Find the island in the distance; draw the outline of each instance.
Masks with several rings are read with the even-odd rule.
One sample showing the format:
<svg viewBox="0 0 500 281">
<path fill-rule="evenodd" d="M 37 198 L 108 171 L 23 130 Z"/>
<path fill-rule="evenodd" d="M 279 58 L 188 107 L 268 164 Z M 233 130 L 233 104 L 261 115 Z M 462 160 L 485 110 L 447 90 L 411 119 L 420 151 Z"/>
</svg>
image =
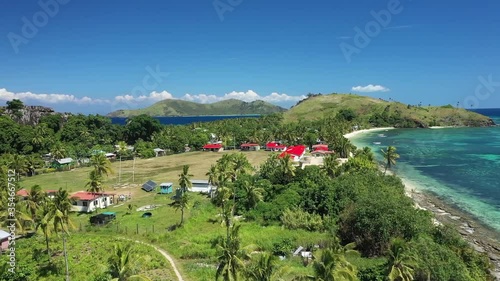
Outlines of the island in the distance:
<svg viewBox="0 0 500 281">
<path fill-rule="evenodd" d="M 340 111 L 346 120 L 357 118 L 363 125 L 367 124 L 376 127 L 392 126 L 402 128 L 424 128 L 434 126 L 467 126 L 478 127 L 495 125 L 491 119 L 483 115 L 461 108 L 450 105 L 436 106 L 418 104 L 414 105 L 404 104 L 396 101 L 351 94 L 309 94 L 307 98 L 299 102 L 289 110 L 260 100 L 251 102 L 246 102 L 235 99 L 231 99 L 208 104 L 204 104 L 181 100 L 171 99 L 160 101 L 146 108 L 133 110 L 119 110 L 109 113 L 107 117 L 131 117 L 143 114 L 154 117 L 173 116 L 203 116 L 226 115 L 263 115 L 275 113 L 283 113 L 284 122 L 293 122 L 301 120 L 316 120 L 336 116 Z"/>
<path fill-rule="evenodd" d="M 154 117 L 173 116 L 202 116 L 225 115 L 263 115 L 287 111 L 286 109 L 261 100 L 247 102 L 235 99 L 230 99 L 208 104 L 204 104 L 188 101 L 173 99 L 166 99 L 158 102 L 146 108 L 133 110 L 117 110 L 106 115 L 109 117 L 131 117 L 143 114 Z"/>
</svg>

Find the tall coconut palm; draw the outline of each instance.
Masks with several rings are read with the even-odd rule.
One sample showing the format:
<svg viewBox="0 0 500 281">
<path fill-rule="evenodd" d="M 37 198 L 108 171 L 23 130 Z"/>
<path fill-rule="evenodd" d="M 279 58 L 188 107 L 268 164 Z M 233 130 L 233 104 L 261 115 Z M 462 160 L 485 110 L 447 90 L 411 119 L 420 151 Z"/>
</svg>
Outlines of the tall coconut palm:
<svg viewBox="0 0 500 281">
<path fill-rule="evenodd" d="M 66 157 L 67 153 L 65 146 L 60 142 L 58 141 L 53 144 L 50 150 L 51 156 L 52 154 L 53 159 L 61 159 L 65 157 Z"/>
<path fill-rule="evenodd" d="M 209 184 L 213 185 L 214 186 L 218 186 L 219 184 L 219 180 L 220 174 L 217 165 L 212 164 L 209 170 L 206 174 L 208 177 Z"/>
<path fill-rule="evenodd" d="M 14 154 L 11 159 L 11 161 L 9 164 L 9 168 L 10 168 L 16 172 L 16 181 L 19 181 L 22 173 L 23 174 L 24 174 L 26 170 L 26 157 L 22 155 Z"/>
<path fill-rule="evenodd" d="M 249 210 L 253 208 L 257 205 L 257 203 L 263 200 L 263 195 L 265 192 L 264 188 L 259 187 L 254 179 L 249 179 L 251 180 L 244 180 L 242 184 L 243 190 L 245 195 L 246 203 L 246 209 Z"/>
<path fill-rule="evenodd" d="M 392 146 L 389 146 L 385 152 L 382 148 L 382 152 L 384 155 L 384 157 L 386 164 L 384 172 L 384 174 L 386 173 L 387 169 L 389 169 L 394 165 L 396 165 L 396 158 L 397 160 L 400 156 L 396 153 L 396 147 Z"/>
<path fill-rule="evenodd" d="M 54 198 L 52 201 L 54 205 L 53 211 L 54 213 L 53 219 L 54 219 L 53 223 L 55 232 L 57 233 L 61 231 L 67 234 L 71 228 L 75 228 L 73 224 L 69 217 L 69 213 L 72 211 L 73 201 L 70 197 L 67 191 L 60 188 L 55 194 Z"/>
<path fill-rule="evenodd" d="M 105 176 L 103 175 L 109 176 L 109 175 L 114 173 L 111 164 L 110 160 L 106 158 L 106 156 L 102 153 L 97 153 L 91 157 L 91 164 L 96 174 L 96 176 Z"/>
<path fill-rule="evenodd" d="M 189 165 L 184 165 L 183 168 L 182 172 L 179 175 L 179 185 L 181 189 L 182 193 L 184 193 L 190 189 L 191 189 L 192 185 L 192 183 L 190 179 L 193 175 L 189 173 Z"/>
<path fill-rule="evenodd" d="M 232 156 L 233 167 L 235 174 L 235 176 L 234 181 L 239 175 L 246 174 L 247 174 L 253 171 L 253 168 L 246 157 L 243 153 L 238 153 L 233 155 Z"/>
<path fill-rule="evenodd" d="M 112 281 L 142 280 L 152 280 L 147 277 L 143 275 L 136 274 L 139 266 L 139 262 L 138 257 L 134 255 L 133 248 L 131 244 L 121 244 L 117 243 L 114 246 L 112 255 L 108 259 L 109 272 L 113 278 Z"/>
<path fill-rule="evenodd" d="M 330 177 L 335 177 L 338 175 L 339 171 L 340 162 L 338 161 L 337 156 L 336 154 L 331 154 L 323 158 L 323 168 Z"/>
<path fill-rule="evenodd" d="M 215 279 L 218 280 L 221 278 L 225 281 L 238 281 L 240 273 L 244 267 L 244 260 L 249 257 L 247 253 L 241 248 L 240 243 L 239 233 L 240 225 L 233 225 L 230 229 L 226 238 L 220 239 L 217 245 L 217 249 L 219 253 L 218 260 L 219 263 L 216 272 Z"/>
<path fill-rule="evenodd" d="M 41 220 L 39 226 L 44 234 L 46 246 L 47 255 L 50 262 L 51 256 L 50 251 L 49 240 L 52 232 L 51 229 L 51 225 L 52 225 L 54 221 L 55 209 L 53 202 L 49 201 L 45 201 L 43 205 L 42 204 L 41 215 Z"/>
<path fill-rule="evenodd" d="M 279 168 L 281 172 L 282 180 L 285 183 L 290 181 L 295 175 L 295 167 L 293 164 L 291 156 L 287 153 L 285 156 L 279 159 Z"/>
<path fill-rule="evenodd" d="M 27 211 L 30 215 L 34 225 L 35 231 L 39 225 L 42 218 L 40 212 L 45 201 L 47 199 L 46 194 L 39 185 L 35 185 L 31 187 L 31 188 L 27 198 L 22 202 L 25 206 Z"/>
<path fill-rule="evenodd" d="M 92 192 L 96 193 L 99 192 L 103 192 L 103 178 L 97 174 L 95 170 L 92 170 L 89 175 L 89 179 L 87 183 L 86 182 L 87 190 L 88 192 Z"/>
<path fill-rule="evenodd" d="M 179 225 L 180 226 L 182 226 L 184 222 L 184 218 L 185 210 L 189 208 L 190 198 L 187 192 L 181 192 L 181 194 L 180 195 L 175 197 L 174 201 L 170 204 L 176 211 L 179 210 L 181 211 L 181 219 Z"/>
<path fill-rule="evenodd" d="M 27 157 L 26 158 L 25 165 L 25 169 L 30 176 L 34 176 L 35 174 L 36 169 L 41 167 L 42 166 L 42 162 L 40 158 L 35 155 L 31 155 Z"/>
<path fill-rule="evenodd" d="M 387 264 L 389 273 L 388 277 L 390 281 L 409 281 L 414 280 L 413 275 L 414 269 L 417 264 L 416 258 L 412 255 L 405 240 L 400 238 L 396 238 L 391 241 L 391 244 L 389 250 L 389 258 Z"/>
<path fill-rule="evenodd" d="M 118 145 L 117 152 L 118 155 L 121 156 L 126 153 L 128 149 L 127 147 L 127 143 L 124 141 L 119 141 L 117 145 Z M 155 134 L 157 133 L 156 131 Z"/>
</svg>

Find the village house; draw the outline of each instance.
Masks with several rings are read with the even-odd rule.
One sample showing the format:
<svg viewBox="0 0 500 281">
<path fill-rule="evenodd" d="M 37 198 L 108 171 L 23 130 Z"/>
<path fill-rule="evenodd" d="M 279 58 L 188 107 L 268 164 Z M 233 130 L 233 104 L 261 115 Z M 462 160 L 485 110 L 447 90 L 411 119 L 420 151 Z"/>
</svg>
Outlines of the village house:
<svg viewBox="0 0 500 281">
<path fill-rule="evenodd" d="M 29 191 L 23 188 L 23 189 L 18 190 L 16 193 L 16 195 L 20 197 L 24 200 L 26 200 L 29 196 Z M 53 199 L 58 191 L 59 190 L 46 190 L 45 192 L 47 197 L 51 199 Z"/>
<path fill-rule="evenodd" d="M 218 143 L 213 143 L 209 144 L 205 144 L 207 145 L 203 146 L 203 150 L 205 151 L 220 152 L 224 150 L 222 144 Z"/>
<path fill-rule="evenodd" d="M 266 144 L 266 151 L 282 152 L 286 150 L 287 148 L 288 147 L 280 142 L 274 141 L 273 141 Z"/>
<path fill-rule="evenodd" d="M 260 150 L 260 145 L 255 143 L 245 143 L 240 145 L 240 149 L 243 151 L 256 151 Z"/>
<path fill-rule="evenodd" d="M 51 167 L 57 169 L 71 169 L 71 166 L 74 166 L 74 160 L 71 158 L 64 158 L 62 159 L 58 159 L 53 161 Z"/>
<path fill-rule="evenodd" d="M 216 187 L 211 185 L 208 180 L 191 180 L 192 187 L 191 187 L 190 191 L 195 192 L 208 193 L 206 194 L 213 192 L 216 188 Z"/>
<path fill-rule="evenodd" d="M 306 146 L 304 145 L 298 145 L 294 146 L 291 146 L 280 154 L 279 157 L 282 158 L 286 156 L 286 155 L 290 155 L 291 159 L 295 162 L 299 162 L 302 158 L 304 155 L 306 151 Z"/>
<path fill-rule="evenodd" d="M 9 247 L 9 237 L 11 237 L 11 235 L 10 233 L 3 230 L 0 230 L 0 252 L 2 252 L 8 249 Z"/>
<path fill-rule="evenodd" d="M 82 212 L 92 212 L 99 208 L 106 208 L 111 205 L 113 205 L 114 199 L 114 194 L 104 193 L 98 193 L 81 191 L 75 193 L 70 196 L 74 200 L 73 205 L 73 211 Z"/>
</svg>

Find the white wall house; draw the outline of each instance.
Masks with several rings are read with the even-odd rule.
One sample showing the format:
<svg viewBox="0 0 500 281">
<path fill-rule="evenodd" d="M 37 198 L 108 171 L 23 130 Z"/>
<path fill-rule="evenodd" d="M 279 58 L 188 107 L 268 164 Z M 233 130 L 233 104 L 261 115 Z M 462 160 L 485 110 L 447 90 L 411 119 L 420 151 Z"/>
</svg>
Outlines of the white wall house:
<svg viewBox="0 0 500 281">
<path fill-rule="evenodd" d="M 73 211 L 82 212 L 94 212 L 98 208 L 102 208 L 100 209 L 106 208 L 114 203 L 114 194 L 85 192 L 81 191 L 73 194 L 71 198 L 75 200 L 73 204 Z"/>
<path fill-rule="evenodd" d="M 192 186 L 190 190 L 191 191 L 193 192 L 210 193 L 216 190 L 216 187 L 211 185 L 208 181 L 209 180 L 191 180 Z"/>
</svg>

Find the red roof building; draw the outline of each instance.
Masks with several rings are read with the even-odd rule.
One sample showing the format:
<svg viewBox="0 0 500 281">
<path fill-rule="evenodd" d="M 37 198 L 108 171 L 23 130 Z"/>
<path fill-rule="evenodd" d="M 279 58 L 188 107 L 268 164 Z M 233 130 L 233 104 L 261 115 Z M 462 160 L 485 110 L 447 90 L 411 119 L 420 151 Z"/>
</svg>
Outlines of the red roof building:
<svg viewBox="0 0 500 281">
<path fill-rule="evenodd" d="M 304 155 L 306 150 L 306 146 L 304 145 L 298 145 L 294 146 L 291 146 L 279 155 L 280 158 L 287 156 L 285 155 L 290 155 L 290 156 L 293 160 L 294 161 L 300 161 L 300 160 Z"/>
<path fill-rule="evenodd" d="M 240 149 L 246 151 L 253 151 L 260 150 L 260 145 L 255 143 L 245 143 L 240 145 Z"/>
<path fill-rule="evenodd" d="M 203 146 L 203 150 L 206 151 L 222 151 L 223 149 L 222 144 L 205 144 L 207 145 Z"/>
<path fill-rule="evenodd" d="M 279 142 L 273 141 L 266 144 L 266 150 L 271 151 L 285 151 L 287 148 L 287 146 Z"/>
<path fill-rule="evenodd" d="M 107 193 L 93 192 L 79 191 L 71 195 L 71 198 L 74 199 L 73 208 L 75 211 L 82 212 L 92 212 L 99 208 L 105 208 L 113 204 L 114 194 Z"/>
<path fill-rule="evenodd" d="M 328 145 L 324 144 L 317 144 L 312 146 L 313 151 L 328 151 Z"/>
<path fill-rule="evenodd" d="M 25 198 L 29 196 L 29 192 L 25 189 L 20 189 L 20 190 L 16 192 L 16 196 L 17 195 L 21 197 Z"/>
</svg>

